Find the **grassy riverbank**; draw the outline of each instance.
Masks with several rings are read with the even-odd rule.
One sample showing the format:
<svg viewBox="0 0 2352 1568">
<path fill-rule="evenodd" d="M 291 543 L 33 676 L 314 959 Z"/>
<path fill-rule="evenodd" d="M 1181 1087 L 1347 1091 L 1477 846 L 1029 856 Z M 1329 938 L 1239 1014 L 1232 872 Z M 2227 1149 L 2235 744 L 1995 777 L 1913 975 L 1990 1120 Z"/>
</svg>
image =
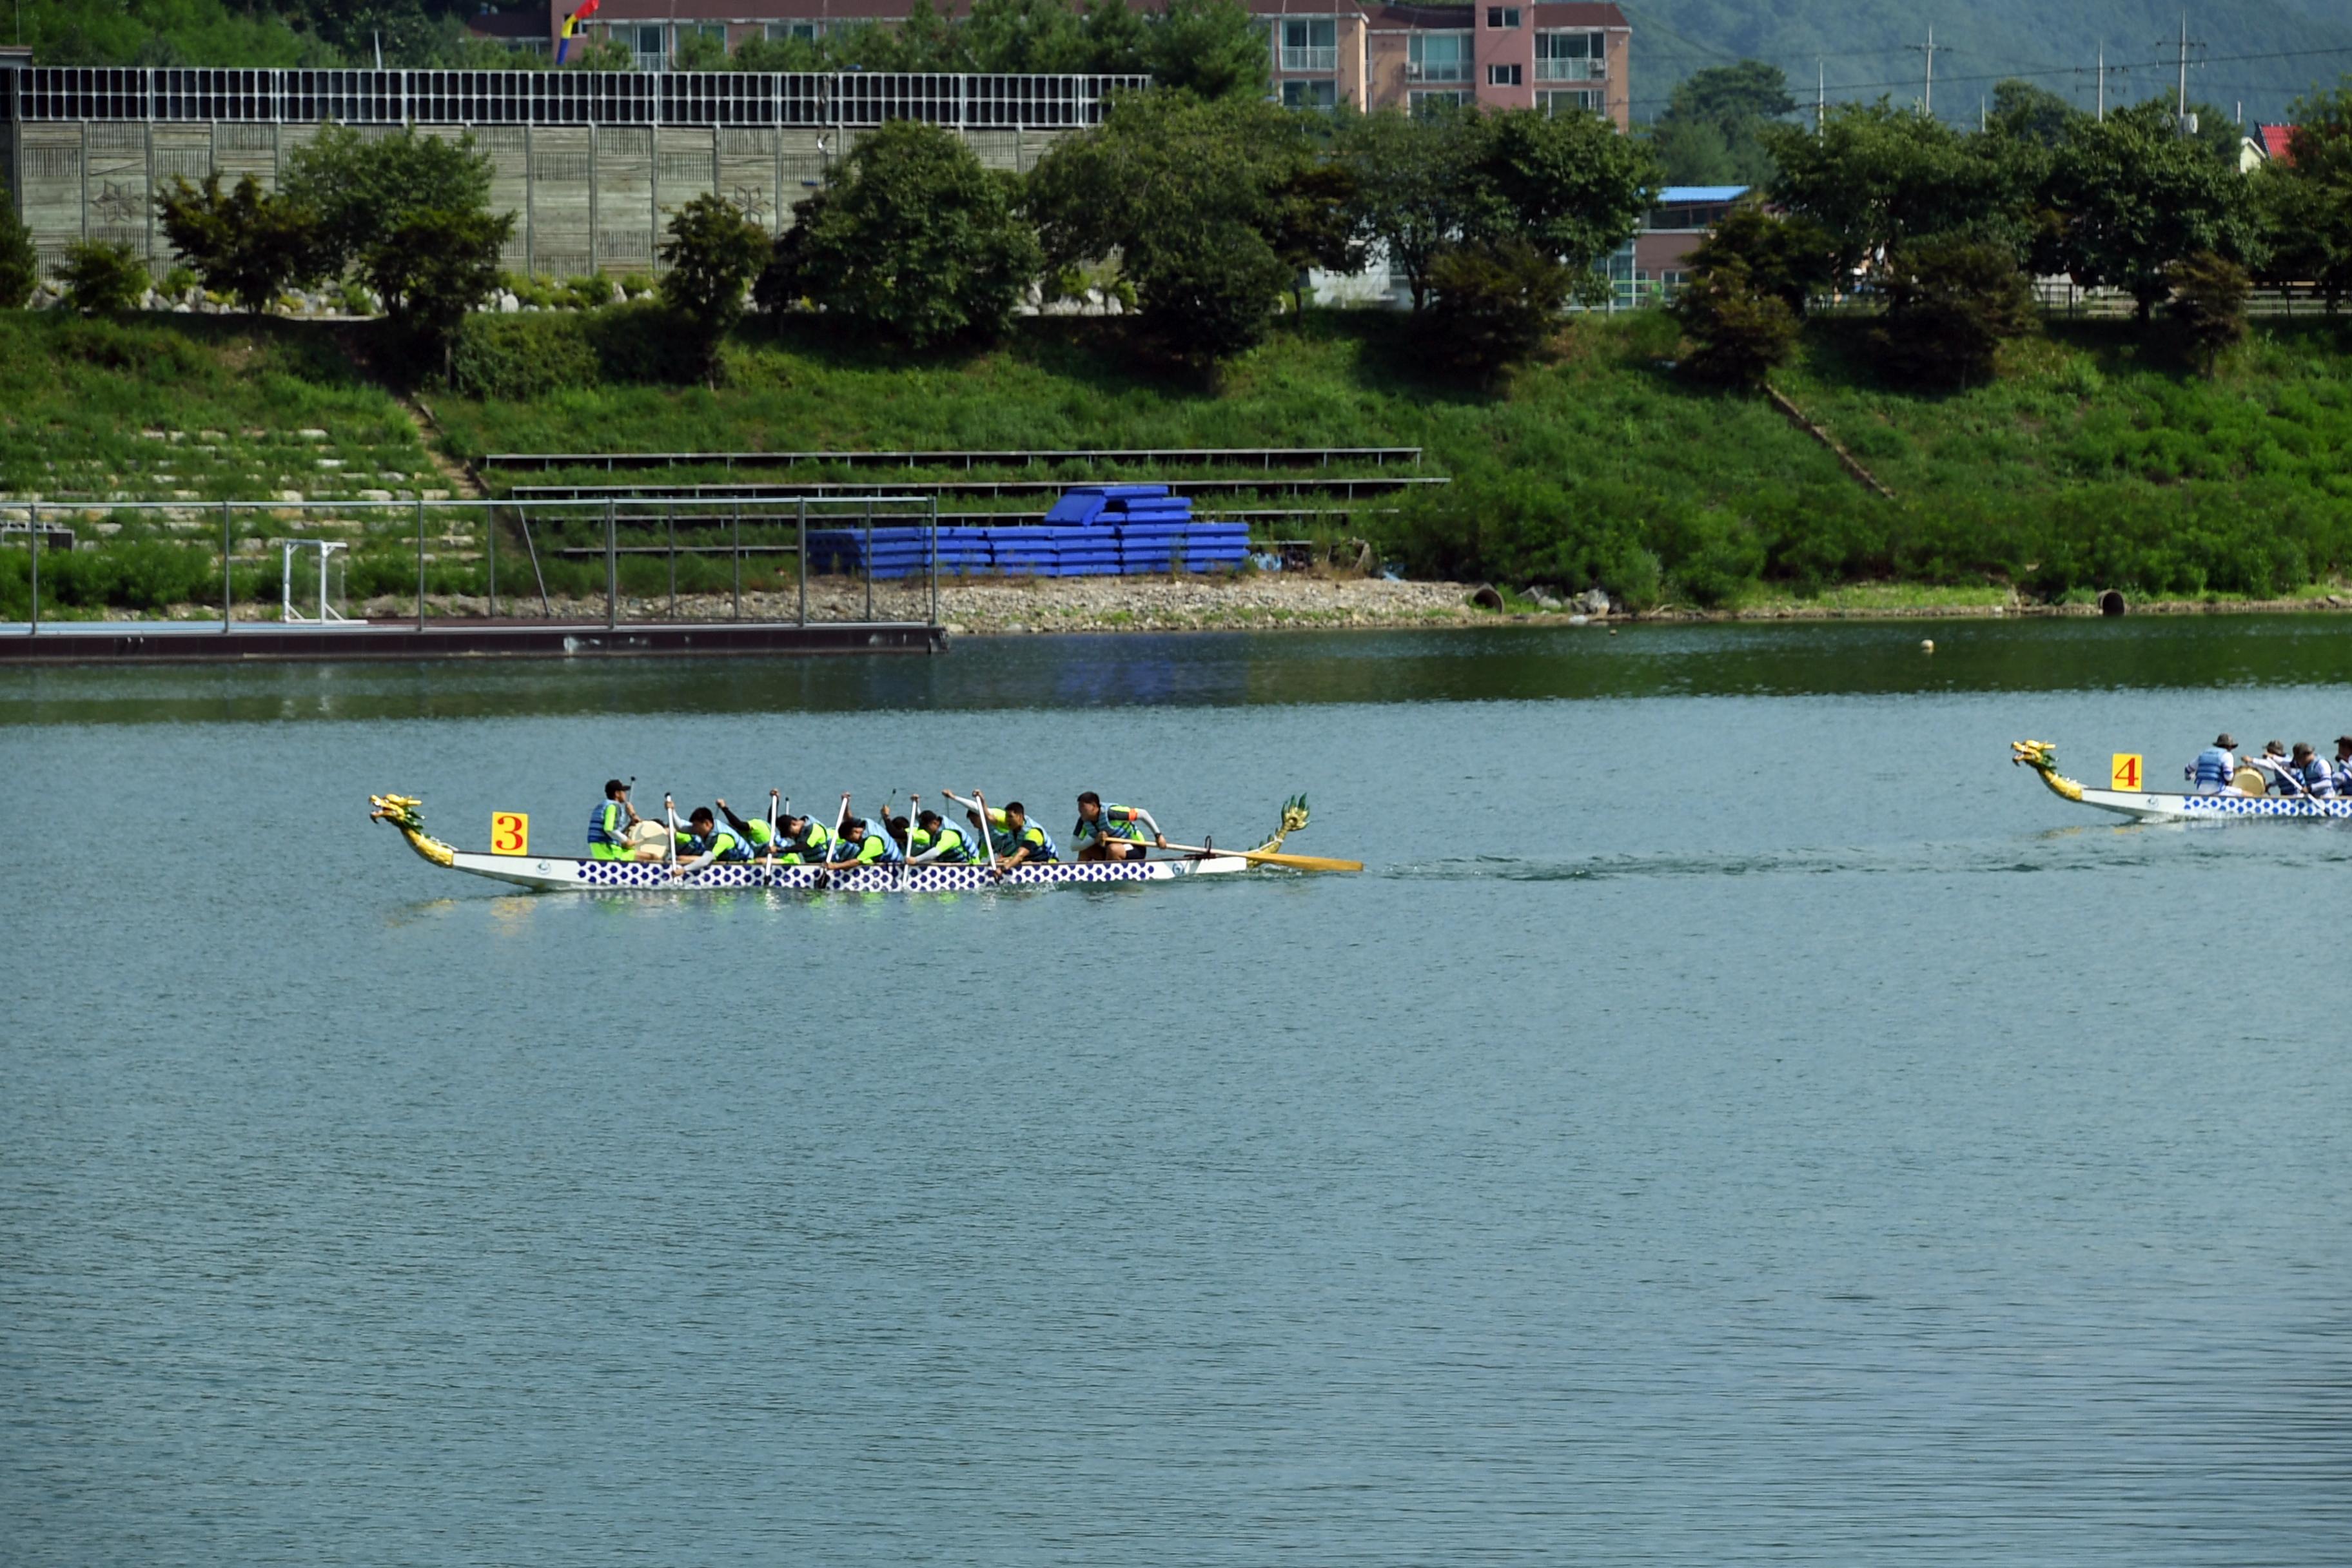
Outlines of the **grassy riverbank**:
<svg viewBox="0 0 2352 1568">
<path fill-rule="evenodd" d="M 1608 588 L 1633 608 L 1807 603 L 1851 584 L 1900 584 L 1949 601 L 2061 600 L 2112 585 L 2143 598 L 2277 598 L 2340 581 L 2352 564 L 2352 338 L 2335 323 L 2264 321 L 2210 381 L 2193 374 L 2162 337 L 2123 322 L 2063 323 L 2012 349 L 1998 384 L 1952 395 L 1916 395 L 1875 378 L 1860 322 L 1817 322 L 1781 388 L 1895 494 L 1872 494 L 1767 403 L 1693 390 L 1673 374 L 1674 326 L 1658 315 L 1571 322 L 1542 360 L 1489 388 L 1432 375 L 1408 321 L 1382 313 L 1314 314 L 1231 366 L 1214 386 L 1146 373 L 1103 322 L 1031 321 L 1005 346 L 912 363 L 807 331 L 751 325 L 730 346 L 722 390 L 620 383 L 573 385 L 520 401 L 425 393 L 453 454 L 501 450 L 1420 445 L 1450 488 L 1349 523 L 1421 575 Z M 352 329 L 176 317 L 101 324 L 19 313 L 0 318 L 0 489 L 93 498 L 415 496 L 439 481 L 399 400 L 351 358 Z M 517 333 L 574 330 L 541 316 L 499 323 Z"/>
</svg>

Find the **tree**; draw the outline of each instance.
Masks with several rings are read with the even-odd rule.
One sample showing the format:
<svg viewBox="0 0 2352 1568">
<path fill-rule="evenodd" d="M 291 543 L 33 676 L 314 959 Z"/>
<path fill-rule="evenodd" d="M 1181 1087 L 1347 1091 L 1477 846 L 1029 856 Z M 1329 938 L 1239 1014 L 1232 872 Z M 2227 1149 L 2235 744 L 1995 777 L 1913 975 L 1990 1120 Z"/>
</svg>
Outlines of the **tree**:
<svg viewBox="0 0 2352 1568">
<path fill-rule="evenodd" d="M 149 289 L 150 280 L 146 267 L 127 246 L 87 241 L 70 246 L 60 276 L 66 286 L 66 305 L 85 315 L 117 315 L 137 308 Z"/>
<path fill-rule="evenodd" d="M 681 71 L 718 71 L 729 68 L 728 51 L 723 38 L 699 33 L 688 33 L 679 37 L 675 51 L 673 68 Z"/>
<path fill-rule="evenodd" d="M 279 195 L 317 215 L 328 270 L 336 272 L 394 231 L 424 214 L 487 215 L 492 164 L 468 134 L 454 142 L 408 128 L 373 139 L 350 127 L 329 124 L 311 142 L 288 154 Z"/>
<path fill-rule="evenodd" d="M 1412 115 L 1390 107 L 1343 123 L 1339 150 L 1354 182 L 1357 226 L 1384 248 L 1391 267 L 1405 277 L 1415 311 L 1428 303 L 1435 262 L 1444 250 L 1467 237 L 1494 232 L 1502 226 L 1494 191 L 1478 174 L 1486 149 L 1485 123 L 1475 112 L 1451 107 Z"/>
<path fill-rule="evenodd" d="M 672 218 L 659 253 L 667 268 L 659 284 L 663 300 L 695 333 L 706 381 L 716 383 L 719 346 L 743 313 L 745 289 L 770 258 L 772 247 L 767 233 L 729 201 L 713 194 L 690 199 Z"/>
<path fill-rule="evenodd" d="M 1985 241 L 1947 237 L 1907 242 L 1892 251 L 1882 281 L 1888 310 L 1884 322 L 1872 335 L 1885 367 L 1895 378 L 1929 385 L 1958 386 L 1990 380 L 2000 343 L 2030 331 L 2035 323 L 2032 289 L 2010 249 Z"/>
<path fill-rule="evenodd" d="M 1831 237 L 1809 217 L 1779 216 L 1753 201 L 1742 201 L 1725 216 L 1689 256 L 1687 266 L 1696 271 L 1736 261 L 1754 287 L 1780 300 L 1797 317 L 1804 314 L 1811 296 L 1836 282 L 1838 263 Z"/>
<path fill-rule="evenodd" d="M 1435 354 L 1463 371 L 1489 374 L 1536 349 L 1550 331 L 1580 276 L 1521 237 L 1450 247 L 1439 257 L 1432 272 L 1435 296 L 1424 339 Z"/>
<path fill-rule="evenodd" d="M 1987 129 L 2002 137 L 2053 150 L 2064 141 L 2072 127 L 2083 115 L 2063 97 L 2046 89 L 2021 79 L 2008 79 L 1997 83 L 1992 91 Z"/>
<path fill-rule="evenodd" d="M 1842 270 L 1853 270 L 1906 240 L 1957 234 L 2009 244 L 2021 256 L 2030 242 L 2032 190 L 2019 184 L 2018 170 L 1990 137 L 1963 134 L 1945 123 L 1880 101 L 1873 105 L 1847 104 L 1831 109 L 1819 136 L 1793 126 L 1766 126 L 1760 134 L 1780 167 L 1770 190 L 1774 203 L 1788 213 L 1811 218 L 1832 237 Z"/>
<path fill-rule="evenodd" d="M 1574 112 L 1549 115 L 1534 110 L 1508 110 L 1483 118 L 1484 144 L 1476 172 L 1496 200 L 1488 216 L 1509 235 L 1577 274 L 1590 278 L 1596 265 L 1633 237 L 1659 190 L 1657 165 L 1648 148 L 1619 132 L 1598 114 Z"/>
<path fill-rule="evenodd" d="M 1792 111 L 1797 107 L 1781 68 L 1748 58 L 1729 66 L 1698 70 L 1675 87 L 1666 110 L 1658 118 L 1652 133 L 1652 142 L 1672 183 L 1766 184 L 1774 174 L 1773 159 L 1758 136 L 1762 126 Z"/>
<path fill-rule="evenodd" d="M 327 270 L 317 216 L 291 198 L 265 195 L 250 174 L 242 177 L 233 192 L 224 196 L 219 174 L 207 174 L 200 189 L 181 177 L 155 201 L 162 226 L 175 253 L 194 268 L 207 289 L 233 297 L 247 311 L 257 314 L 268 310 L 287 288 L 315 279 Z"/>
<path fill-rule="evenodd" d="M 2252 281 L 2244 267 L 2211 252 L 2202 252 L 2173 264 L 2167 273 L 2173 293 L 2168 309 L 2180 324 L 2209 378 L 2214 374 L 2221 353 L 2242 339 L 2246 331 L 2246 306 Z"/>
<path fill-rule="evenodd" d="M 1763 385 L 1771 371 L 1790 361 L 1796 351 L 1799 329 L 1795 313 L 1779 296 L 1758 285 L 1737 258 L 1726 258 L 1695 268 L 1670 309 L 1692 344 L 1681 360 L 1681 368 L 1696 379 L 1732 388 L 1751 391 Z"/>
<path fill-rule="evenodd" d="M 768 38 L 756 37 L 739 44 L 729 58 L 730 67 L 737 71 L 768 73 L 830 71 L 835 63 L 822 40 L 812 37 L 793 37 Z"/>
<path fill-rule="evenodd" d="M 2337 87 L 2297 100 L 2291 111 L 2295 127 L 2285 160 L 2267 163 L 2252 180 L 2252 193 L 2266 258 L 2261 275 L 2267 283 L 2307 283 L 2318 288 L 2332 312 L 2352 290 L 2352 76 Z"/>
<path fill-rule="evenodd" d="M 915 347 L 1003 333 L 1041 264 L 1036 237 L 1013 207 L 1010 181 L 985 169 L 965 142 L 940 128 L 914 121 L 891 121 L 859 142 L 839 179 L 800 207 L 794 226 L 779 239 L 756 294 L 761 308 L 774 311 L 803 299 Z"/>
<path fill-rule="evenodd" d="M 1143 30 L 1142 63 L 1157 85 L 1205 99 L 1263 98 L 1269 89 L 1269 52 L 1265 39 L 1248 10 L 1237 0 L 1168 0 L 1166 6 Z"/>
<path fill-rule="evenodd" d="M 512 213 L 493 216 L 486 212 L 427 210 L 408 215 L 394 227 L 371 240 L 359 258 L 362 275 L 383 301 L 389 320 L 419 363 L 437 358 L 446 375 L 450 341 L 467 312 L 477 308 L 499 286 L 500 254 L 516 221 Z"/>
<path fill-rule="evenodd" d="M 1294 309 L 1303 314 L 1310 269 L 1350 274 L 1364 267 L 1367 247 L 1357 231 L 1352 211 L 1355 192 L 1352 174 L 1345 165 L 1333 161 L 1320 160 L 1302 163 L 1272 191 L 1265 237 L 1291 275 Z"/>
<path fill-rule="evenodd" d="M 2120 288 L 2132 296 L 2143 323 L 2170 291 L 2168 270 L 2174 263 L 2207 250 L 2241 262 L 2259 260 L 2259 242 L 2245 180 L 2196 142 L 2179 135 L 2169 105 L 2158 100 L 2108 114 L 2106 121 L 2078 119 L 2056 153 L 2047 189 L 2047 202 L 2058 216 L 2055 258 L 2080 285 Z"/>
<path fill-rule="evenodd" d="M 567 53 L 562 68 L 593 73 L 625 73 L 636 70 L 635 54 L 624 44 L 609 36 L 591 39 L 573 39 L 573 46 Z"/>
<path fill-rule="evenodd" d="M 1092 69 L 1092 50 L 1079 17 L 1067 0 L 976 0 L 964 25 L 968 48 L 977 70 L 998 73 L 1082 74 Z"/>
<path fill-rule="evenodd" d="M 37 253 L 26 226 L 17 214 L 15 202 L 4 180 L 0 182 L 0 309 L 20 309 L 30 298 L 39 280 Z"/>
<path fill-rule="evenodd" d="M 1087 49 L 1087 71 L 1108 75 L 1134 75 L 1146 73 L 1145 47 L 1148 27 L 1139 15 L 1124 0 L 1087 0 L 1080 26 Z"/>
<path fill-rule="evenodd" d="M 1027 199 L 1051 269 L 1059 274 L 1112 256 L 1138 293 L 1145 332 L 1172 358 L 1194 364 L 1247 346 L 1264 336 L 1283 290 L 1295 276 L 1269 238 L 1281 228 L 1281 200 L 1316 155 L 1306 119 L 1256 99 L 1202 100 L 1189 93 L 1160 90 L 1117 97 L 1099 126 L 1060 141 L 1031 174 Z"/>
</svg>

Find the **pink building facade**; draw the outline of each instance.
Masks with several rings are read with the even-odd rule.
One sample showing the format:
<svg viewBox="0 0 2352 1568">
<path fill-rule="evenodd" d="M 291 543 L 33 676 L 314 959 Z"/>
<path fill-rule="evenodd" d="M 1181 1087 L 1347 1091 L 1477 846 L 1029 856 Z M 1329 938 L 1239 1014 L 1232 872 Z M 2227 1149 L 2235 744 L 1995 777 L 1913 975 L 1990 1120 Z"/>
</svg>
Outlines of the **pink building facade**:
<svg viewBox="0 0 2352 1568">
<path fill-rule="evenodd" d="M 1583 109 L 1602 114 L 1623 131 L 1631 122 L 1630 24 L 1614 3 L 1548 3 L 1508 5 L 1351 5 L 1340 0 L 1244 0 L 1266 34 L 1274 93 L 1295 107 L 1415 108 L 1443 102 L 1559 112 Z M 634 53 L 642 70 L 669 69 L 687 39 L 708 38 L 730 51 L 751 38 L 816 37 L 844 27 L 901 23 L 910 8 L 908 0 L 604 0 L 580 37 L 615 42 Z M 550 0 L 543 35 L 534 15 L 488 14 L 475 24 L 483 34 L 551 48 L 577 0 Z M 968 8 L 963 0 L 946 0 L 937 9 L 953 15 Z"/>
</svg>

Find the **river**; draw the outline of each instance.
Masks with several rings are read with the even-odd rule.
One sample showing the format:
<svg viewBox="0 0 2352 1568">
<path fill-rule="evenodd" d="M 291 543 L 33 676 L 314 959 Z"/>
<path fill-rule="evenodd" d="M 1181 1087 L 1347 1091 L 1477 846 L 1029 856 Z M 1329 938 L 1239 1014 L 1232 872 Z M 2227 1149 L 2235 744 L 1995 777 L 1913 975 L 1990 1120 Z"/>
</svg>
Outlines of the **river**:
<svg viewBox="0 0 2352 1568">
<path fill-rule="evenodd" d="M 0 672 L 0 755 L 22 806 L 0 931 L 8 982 L 0 1084 L 0 1557 L 21 1564 L 363 1563 L 2340 1563 L 2352 1550 L 2352 1265 L 2344 938 L 2352 835 L 2330 824 L 2112 826 L 2005 764 L 2011 739 L 2047 739 L 2078 778 L 2137 751 L 2162 782 L 2222 727 L 2252 744 L 2352 731 L 2352 634 L 2328 618 L 2274 618 L 970 640 L 938 660 Z M 370 791 L 419 794 L 437 832 L 479 847 L 494 809 L 530 812 L 534 849 L 568 852 L 608 773 L 688 805 L 982 786 L 1064 832 L 1078 788 L 1150 805 L 1174 832 L 1246 840 L 1297 790 L 1315 810 L 1295 848 L 1367 860 L 1366 874 L 948 898 L 515 897 L 431 869 L 364 816 Z"/>
</svg>

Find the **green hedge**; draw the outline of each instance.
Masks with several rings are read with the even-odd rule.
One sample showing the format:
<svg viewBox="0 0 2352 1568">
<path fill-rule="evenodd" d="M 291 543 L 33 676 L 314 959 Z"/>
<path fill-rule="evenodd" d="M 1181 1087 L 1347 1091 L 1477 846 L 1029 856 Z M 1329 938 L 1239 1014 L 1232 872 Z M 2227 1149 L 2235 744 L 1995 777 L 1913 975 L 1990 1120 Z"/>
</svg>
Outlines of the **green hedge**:
<svg viewBox="0 0 2352 1568">
<path fill-rule="evenodd" d="M 466 319 L 454 342 L 446 382 L 448 389 L 465 397 L 517 402 L 611 384 L 666 384 L 699 381 L 701 373 L 692 342 L 668 310 L 655 302 L 638 301 L 592 311 L 556 311 L 525 314 L 477 313 Z"/>
</svg>

